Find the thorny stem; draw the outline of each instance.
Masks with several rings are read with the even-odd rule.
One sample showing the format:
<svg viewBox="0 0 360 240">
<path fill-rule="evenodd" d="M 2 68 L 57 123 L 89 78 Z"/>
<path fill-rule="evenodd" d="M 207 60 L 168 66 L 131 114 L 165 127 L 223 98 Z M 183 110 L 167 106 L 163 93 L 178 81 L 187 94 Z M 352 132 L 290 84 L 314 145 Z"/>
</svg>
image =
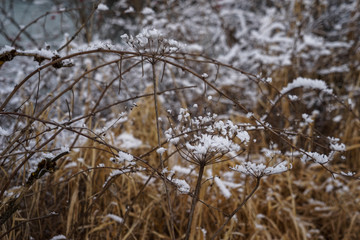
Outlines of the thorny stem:
<svg viewBox="0 0 360 240">
<path fill-rule="evenodd" d="M 200 164 L 200 167 L 196 185 L 195 192 L 192 201 L 190 213 L 187 227 L 185 240 L 188 240 L 190 236 L 191 231 L 191 227 L 195 210 L 195 209 L 198 199 L 201 187 L 201 182 L 205 167 L 205 164 Z"/>
<path fill-rule="evenodd" d="M 153 80 L 154 96 L 154 100 L 156 119 L 157 135 L 159 149 L 161 146 L 160 132 L 159 121 L 159 117 L 157 99 L 157 89 L 156 78 L 155 65 L 155 61 L 151 62 L 152 66 Z M 173 214 L 170 196 L 167 184 L 165 179 L 163 179 L 165 189 L 166 193 L 167 201 L 168 206 L 170 215 L 170 229 L 171 239 L 175 239 L 174 226 L 173 218 Z M 159 154 L 159 158 L 161 166 L 161 169 L 164 169 L 164 164 L 162 158 L 162 154 Z"/>
<path fill-rule="evenodd" d="M 214 234 L 211 238 L 211 240 L 214 240 L 219 234 L 223 229 L 229 222 L 232 218 L 246 203 L 254 194 L 258 188 L 260 184 L 261 177 L 257 177 L 256 185 L 255 186 L 251 192 L 237 208 L 232 212 L 228 218 L 222 225 Z"/>
</svg>

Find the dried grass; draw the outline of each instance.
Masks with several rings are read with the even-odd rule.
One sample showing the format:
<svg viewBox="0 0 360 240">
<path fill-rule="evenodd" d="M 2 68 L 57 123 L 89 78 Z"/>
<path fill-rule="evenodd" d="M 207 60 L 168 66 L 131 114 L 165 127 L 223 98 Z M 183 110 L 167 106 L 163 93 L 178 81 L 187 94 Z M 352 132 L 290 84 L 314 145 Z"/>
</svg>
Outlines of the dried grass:
<svg viewBox="0 0 360 240">
<path fill-rule="evenodd" d="M 118 166 L 108 160 L 114 156 L 109 149 L 95 141 L 88 140 L 59 164 L 55 172 L 45 177 L 43 181 L 37 181 L 26 193 L 20 208 L 5 225 L 1 226 L 1 232 L 7 233 L 3 239 L 48 239 L 58 234 L 64 234 L 70 239 L 170 239 L 170 213 L 166 201 L 165 189 L 161 178 L 155 176 L 150 180 L 152 184 L 145 184 L 147 179 L 151 174 L 150 170 L 139 173 L 129 173 L 118 175 L 112 178 L 104 189 L 103 185 L 112 170 Z M 312 239 L 358 239 L 360 222 L 360 190 L 358 180 L 338 176 L 335 180 L 329 172 L 319 166 L 294 161 L 292 171 L 283 174 L 271 176 L 262 179 L 260 188 L 223 230 L 220 239 L 278 239 L 289 240 Z M 235 175 L 234 180 L 242 186 L 231 190 L 232 198 L 226 199 L 212 179 L 203 178 L 203 184 L 198 198 L 205 203 L 199 203 L 195 210 L 190 239 L 200 240 L 209 238 L 226 220 L 226 216 L 239 206 L 256 183 L 253 179 Z M 157 145 L 156 117 L 153 96 L 148 96 L 139 100 L 128 116 L 129 120 L 119 128 L 111 129 L 111 144 L 115 144 L 115 137 L 127 131 L 144 143 L 141 147 L 128 151 L 136 156 L 144 155 L 145 162 L 138 162 L 139 167 L 159 166 L 159 158 L 152 148 Z M 340 136 L 342 141 L 347 145 L 346 162 L 336 159 L 334 167 L 338 170 L 353 169 L 360 169 L 360 121 L 348 111 L 340 109 L 335 113 L 342 116 L 342 121 L 338 124 L 317 122 L 301 131 L 310 137 L 319 126 L 323 129 L 322 133 Z M 176 239 L 181 239 L 185 236 L 192 197 L 178 192 L 175 187 L 170 186 L 170 201 L 173 206 Z M 286 67 L 272 72 L 271 76 L 274 80 L 272 88 L 267 88 L 269 99 L 273 99 L 278 94 L 277 90 L 286 85 L 288 80 L 297 78 L 296 68 Z M 275 136 L 263 132 L 253 134 L 260 141 L 249 146 L 252 159 L 261 154 L 261 149 L 268 146 L 270 141 L 278 143 L 280 151 L 283 143 Z M 285 118 L 302 111 L 303 106 L 290 104 L 289 101 L 281 101 L 275 111 Z M 257 105 L 253 107 L 253 112 L 257 117 L 272 109 L 266 99 L 259 99 Z M 228 105 L 220 103 L 209 103 L 201 97 L 197 100 L 218 113 L 228 112 Z M 221 176 L 231 163 L 225 162 L 207 166 L 205 170 L 211 169 L 213 174 Z M 228 118 L 234 122 L 251 123 L 249 119 L 235 112 Z M 165 164 L 170 168 L 183 162 L 176 153 Z M 355 71 L 344 76 L 345 81 L 357 78 L 357 86 L 360 86 L 360 73 Z M 17 186 L 26 181 L 26 168 L 18 172 Z M 90 80 L 87 85 L 83 83 L 80 96 L 91 95 Z M 304 140 L 305 150 L 312 151 L 314 147 L 313 143 L 307 139 L 298 138 L 299 142 Z M 191 106 L 180 91 L 177 95 L 182 106 Z M 123 224 L 107 216 L 111 214 L 123 217 L 127 216 Z M 230 87 L 225 87 L 221 90 L 228 95 L 240 94 Z M 24 110 L 25 114 L 32 115 L 35 106 L 31 103 Z M 159 114 L 163 119 L 167 119 L 166 111 L 159 105 Z M 328 83 L 336 83 L 337 75 L 328 75 Z M 89 101 L 82 99 L 87 113 L 91 112 Z M 101 123 L 94 122 L 90 119 L 87 123 L 89 129 Z M 41 115 L 41 119 L 50 119 L 48 110 Z M 149 86 L 143 94 L 153 93 L 153 86 Z M 286 120 L 279 127 L 287 127 L 291 122 Z M 196 176 L 188 183 L 193 187 L 196 183 Z M 309 77 L 317 78 L 315 73 L 303 73 Z M 5 179 L 9 177 L 7 172 L 0 168 Z M 295 10 L 301 12 L 301 5 L 297 2 Z M 275 118 L 267 120 L 272 123 L 281 123 Z M 32 130 L 38 133 L 44 131 L 45 127 Z M 20 193 L 23 189 L 13 189 L 13 193 Z M 4 197 L 2 202 L 8 202 L 11 197 Z M 56 212 L 52 217 L 46 217 L 50 212 Z M 175 150 L 173 146 L 164 145 L 171 150 Z M 104 162 L 107 167 L 97 167 Z M 359 117 L 359 109 L 353 110 Z M 195 168 L 193 172 L 197 173 L 199 169 Z M 70 162 L 75 164 L 67 167 Z"/>
<path fill-rule="evenodd" d="M 116 177 L 102 195 L 95 199 L 94 196 L 103 191 L 102 186 L 110 170 L 106 168 L 86 171 L 87 167 L 95 167 L 100 163 L 107 162 L 111 155 L 95 148 L 96 144 L 89 141 L 84 147 L 88 147 L 70 155 L 69 159 L 78 164 L 70 168 L 63 167 L 70 162 L 63 162 L 54 174 L 46 178 L 46 182 L 36 183 L 27 195 L 22 212 L 26 212 L 26 219 L 43 216 L 52 211 L 56 212 L 59 216 L 26 223 L 10 233 L 3 239 L 24 239 L 31 236 L 37 239 L 45 239 L 55 235 L 65 233 L 70 239 L 113 239 L 121 236 L 121 239 L 169 239 L 168 224 L 165 220 L 169 214 L 161 181 L 157 178 L 154 184 L 149 184 L 140 192 L 144 179 L 135 174 L 127 174 Z M 360 192 L 357 181 L 342 178 L 332 179 L 330 174 L 320 167 L 295 163 L 293 171 L 263 179 L 259 190 L 223 231 L 222 239 L 357 239 L 360 216 L 356 213 L 360 211 Z M 124 128 L 145 142 L 156 142 L 156 132 L 152 126 L 154 125 L 153 105 L 151 101 L 142 101 L 129 117 L 132 121 Z M 198 226 L 207 229 L 206 237 L 211 235 L 211 230 L 224 221 L 224 215 L 219 211 L 199 203 L 195 212 L 191 239 L 204 239 L 204 234 Z M 204 184 L 199 197 L 208 204 L 225 212 L 230 212 L 239 205 L 244 195 L 232 189 L 233 198 L 226 200 L 210 179 Z M 187 215 L 191 198 L 186 195 L 180 195 L 172 188 L 171 199 L 174 206 L 176 236 L 181 239 L 186 229 Z M 350 163 L 347 167 L 354 168 L 358 167 L 360 144 L 357 130 L 350 125 L 345 124 L 343 141 L 349 144 L 347 156 Z M 131 203 L 132 205 L 128 218 L 121 229 L 120 223 L 105 217 L 108 213 L 123 216 Z M 222 169 L 227 168 L 228 162 L 209 166 L 215 174 L 220 174 Z M 16 213 L 10 225 L 12 227 L 24 220 L 21 213 Z M 249 192 L 253 183 L 245 180 L 244 191 Z M 83 163 L 76 162 L 79 157 L 84 159 Z M 67 181 L 61 183 L 61 179 L 72 177 Z M 157 160 L 153 157 L 149 157 L 149 162 Z M 348 122 L 358 123 L 349 117 Z M 85 171 L 73 177 L 73 173 Z M 334 187 L 334 181 L 342 183 Z M 139 198 L 134 203 L 134 198 L 139 194 Z M 349 187 L 348 191 L 341 190 Z M 3 232 L 7 229 L 3 225 Z"/>
</svg>

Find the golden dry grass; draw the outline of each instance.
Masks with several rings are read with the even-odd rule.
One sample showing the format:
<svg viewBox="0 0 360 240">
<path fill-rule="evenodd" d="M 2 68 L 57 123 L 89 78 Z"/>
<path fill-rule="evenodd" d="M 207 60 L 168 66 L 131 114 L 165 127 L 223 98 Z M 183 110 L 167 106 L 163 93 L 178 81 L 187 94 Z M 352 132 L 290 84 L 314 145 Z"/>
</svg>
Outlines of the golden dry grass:
<svg viewBox="0 0 360 240">
<path fill-rule="evenodd" d="M 3 239 L 48 239 L 57 235 L 63 235 L 70 239 L 170 239 L 170 214 L 163 180 L 151 170 L 160 168 L 159 157 L 153 149 L 157 144 L 156 117 L 153 96 L 147 96 L 138 101 L 136 107 L 130 111 L 127 122 L 107 133 L 106 141 L 112 145 L 117 146 L 116 137 L 126 131 L 142 141 L 143 145 L 135 149 L 125 149 L 130 153 L 140 157 L 145 162 L 137 161 L 137 166 L 146 167 L 146 170 L 122 173 L 109 179 L 110 172 L 120 168 L 118 164 L 112 163 L 109 159 L 114 156 L 114 151 L 104 145 L 90 139 L 83 143 L 58 163 L 58 169 L 35 183 L 27 191 L 19 209 L 0 229 Z M 298 158 L 294 158 L 292 171 L 263 178 L 259 188 L 255 194 L 226 226 L 218 239 L 274 239 L 291 240 L 314 239 L 360 239 L 360 193 L 359 180 L 338 176 L 334 179 L 331 174 L 319 165 L 302 163 Z M 207 239 L 226 221 L 226 216 L 239 206 L 255 184 L 255 179 L 234 173 L 233 180 L 238 186 L 229 189 L 232 195 L 229 199 L 225 198 L 215 181 L 206 174 L 211 169 L 213 175 L 226 178 L 225 174 L 234 163 L 228 161 L 207 166 L 197 206 L 195 210 L 190 239 L 198 240 Z M 347 109 L 339 107 L 332 115 L 341 115 L 342 119 L 340 123 L 324 122 L 326 112 L 321 113 L 321 117 L 312 124 L 301 129 L 301 133 L 311 136 L 318 130 L 321 134 L 339 137 L 347 146 L 345 162 L 336 157 L 332 166 L 335 171 L 360 170 L 360 120 Z M 187 228 L 188 218 L 192 197 L 188 194 L 180 194 L 174 185 L 167 184 L 174 222 L 175 239 L 183 239 Z M 294 67 L 284 67 L 267 74 L 273 78 L 273 87 L 261 86 L 268 91 L 267 97 L 272 100 L 279 93 L 274 89 L 280 89 L 293 79 L 299 76 L 317 78 L 316 73 L 307 72 L 299 74 Z M 280 150 L 285 147 L 283 142 L 269 132 L 262 131 L 252 134 L 259 140 L 250 146 L 249 157 L 255 160 L 261 153 L 261 149 L 269 146 L 270 141 L 277 143 Z M 198 169 L 183 160 L 176 154 L 170 156 L 165 154 L 168 158 L 165 164 L 170 169 L 176 165 L 194 168 L 193 173 L 174 176 L 186 180 L 194 190 Z M 340 76 L 329 74 L 324 80 L 330 85 L 338 86 L 338 79 L 342 78 L 344 84 L 351 82 L 353 86 L 360 87 L 360 75 L 358 69 Z M 278 107 L 274 110 L 286 119 L 303 111 L 305 106 L 284 101 L 280 102 Z M 227 113 L 229 106 L 219 103 L 210 103 L 200 95 L 196 103 L 206 105 L 209 111 L 217 113 Z M 273 108 L 266 99 L 259 98 L 257 104 L 251 110 L 256 116 L 260 116 Z M 91 95 L 90 81 L 81 86 L 80 99 L 84 102 L 85 112 L 90 112 L 90 103 L 81 96 Z M 227 117 L 235 123 L 247 123 L 251 122 L 248 118 L 235 112 Z M 239 89 L 247 89 L 242 86 L 227 86 L 220 89 L 228 95 L 239 95 Z M 307 138 L 297 137 L 297 141 L 303 143 L 305 151 L 314 151 L 314 144 Z M 18 186 L 26 182 L 26 166 L 18 174 L 17 182 L 12 185 Z M 166 109 L 159 106 L 159 113 L 163 120 L 163 130 L 168 128 Z M 292 121 L 281 122 L 275 117 L 268 120 L 272 124 L 279 124 L 279 128 L 287 128 Z M 176 92 L 178 100 L 184 108 L 195 103 L 188 103 L 181 92 Z M 23 111 L 28 115 L 32 115 L 34 106 L 31 102 Z M 91 129 L 105 123 L 90 121 L 86 124 Z M 301 5 L 297 0 L 294 11 L 302 12 Z M 11 190 L 14 194 L 24 192 L 23 188 L 15 188 Z M 339 94 L 345 92 L 344 88 L 338 87 L 333 90 Z M 175 151 L 175 147 L 165 144 L 169 153 Z M 153 93 L 153 86 L 144 90 L 144 94 Z M 47 120 L 49 112 L 44 112 L 41 117 Z M 359 108 L 354 108 L 355 115 L 360 116 Z M 3 197 L 2 202 L 7 203 L 11 197 Z M 347 96 L 354 99 L 354 92 L 350 91 Z M 114 215 L 126 220 L 122 224 Z M 355 106 L 359 107 L 360 103 L 358 98 Z M 0 212 L 4 211 L 5 206 L 1 205 Z M 7 178 L 6 170 L 0 169 Z M 34 130 L 40 132 L 45 129 L 39 128 Z M 111 109 L 118 115 L 118 109 Z M 53 149 L 50 143 L 47 149 Z M 98 86 L 99 92 L 103 88 Z"/>
<path fill-rule="evenodd" d="M 47 239 L 60 233 L 71 239 L 170 239 L 169 230 L 169 212 L 166 202 L 166 197 L 162 181 L 156 176 L 142 189 L 150 172 L 121 174 L 115 177 L 103 188 L 104 183 L 112 169 L 118 166 L 109 161 L 111 154 L 103 150 L 105 147 L 89 140 L 81 149 L 72 153 L 58 166 L 58 170 L 43 181 L 36 182 L 27 193 L 21 211 L 14 214 L 9 227 L 17 227 L 7 234 L 3 239 L 27 239 L 31 236 L 36 239 Z M 292 171 L 262 179 L 260 187 L 255 194 L 225 228 L 220 239 L 357 239 L 359 233 L 360 215 L 360 190 L 358 181 L 341 177 L 332 178 L 331 174 L 319 166 L 312 164 L 304 164 L 296 160 Z M 235 175 L 234 181 L 242 185 L 231 190 L 233 196 L 227 200 L 211 178 L 205 181 L 202 186 L 200 197 L 207 205 L 198 202 L 194 217 L 191 239 L 207 239 L 226 219 L 223 212 L 229 213 L 237 207 L 254 185 L 253 179 Z M 146 143 L 156 142 L 153 100 L 145 98 L 129 116 L 129 121 L 119 130 L 114 131 L 115 136 L 126 130 Z M 360 156 L 359 120 L 344 113 L 347 118 L 337 130 L 343 133 L 341 140 L 348 145 L 347 161 L 335 165 L 337 169 L 358 169 Z M 189 195 L 178 193 L 174 187 L 170 186 L 170 198 L 173 208 L 176 238 L 180 239 L 184 236 L 191 199 Z M 228 167 L 229 162 L 207 166 L 219 177 Z M 188 165 L 175 155 L 168 160 L 169 167 L 175 164 Z M 154 153 L 146 156 L 146 161 L 154 166 L 158 160 Z M 123 217 L 128 214 L 123 225 L 107 215 L 112 214 Z M 266 146 L 265 140 L 254 146 L 253 155 L 259 154 L 259 149 Z M 146 147 L 133 150 L 133 154 L 141 154 L 152 149 Z M 189 183 L 193 188 L 196 178 L 188 176 Z M 241 117 L 231 116 L 233 121 L 240 121 Z M 46 217 L 50 212 L 56 212 L 54 216 Z M 282 106 L 287 116 L 288 107 Z M 105 162 L 106 167 L 96 167 Z M 9 230 L 3 225 L 2 231 Z M 64 167 L 71 162 L 76 164 Z M 40 220 L 25 221 L 36 218 Z"/>
</svg>

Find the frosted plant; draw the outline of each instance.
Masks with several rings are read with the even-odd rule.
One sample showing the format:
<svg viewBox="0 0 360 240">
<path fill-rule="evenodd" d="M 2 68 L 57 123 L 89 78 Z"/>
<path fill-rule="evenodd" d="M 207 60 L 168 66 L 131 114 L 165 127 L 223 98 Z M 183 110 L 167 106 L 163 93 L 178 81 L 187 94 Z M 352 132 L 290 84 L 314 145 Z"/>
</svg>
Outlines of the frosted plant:
<svg viewBox="0 0 360 240">
<path fill-rule="evenodd" d="M 185 180 L 176 178 L 174 177 L 175 173 L 174 169 L 169 171 L 167 168 L 164 168 L 162 172 L 163 175 L 166 175 L 166 179 L 172 183 L 172 184 L 176 186 L 177 190 L 182 194 L 186 194 L 189 193 L 190 189 L 190 187 L 188 183 Z"/>
<path fill-rule="evenodd" d="M 191 115 L 187 109 L 181 108 L 177 119 L 179 121 L 179 125 L 166 130 L 165 135 L 169 142 L 175 145 L 181 157 L 188 162 L 199 166 L 199 170 L 197 178 L 196 186 L 193 193 L 189 193 L 193 196 L 189 217 L 185 239 L 189 239 L 190 235 L 192 222 L 201 187 L 202 177 L 206 166 L 220 161 L 233 159 L 237 155 L 242 152 L 242 145 L 246 146 L 250 139 L 249 135 L 246 131 L 229 120 L 225 121 L 217 120 L 217 115 L 215 114 L 208 113 L 204 116 L 195 117 L 191 118 Z M 176 180 L 175 184 L 180 188 L 185 186 L 185 192 L 190 192 L 190 188 L 185 181 L 177 179 Z M 215 180 L 220 187 L 228 198 L 230 195 L 219 178 L 215 178 Z M 225 158 L 228 154 L 229 158 Z"/>
<path fill-rule="evenodd" d="M 220 161 L 222 157 L 228 154 L 232 156 L 237 155 L 242 149 L 239 144 L 245 145 L 249 142 L 250 138 L 249 134 L 244 130 L 236 125 L 231 120 L 224 121 L 216 119 L 218 115 L 209 113 L 205 116 L 190 118 L 190 114 L 187 109 L 180 109 L 180 113 L 177 118 L 180 123 L 177 127 L 168 129 L 165 134 L 169 142 L 173 144 L 177 147 L 182 158 L 189 162 L 193 163 L 197 165 L 203 166 Z"/>
<path fill-rule="evenodd" d="M 243 164 L 237 165 L 231 169 L 238 172 L 256 177 L 259 177 L 271 175 L 285 172 L 292 168 L 292 165 L 284 161 L 272 167 L 271 166 L 267 166 L 261 163 L 259 164 L 254 163 L 250 162 L 244 162 Z"/>
<path fill-rule="evenodd" d="M 177 52 L 184 47 L 184 45 L 175 40 L 165 38 L 163 34 L 159 30 L 146 28 L 140 33 L 134 37 L 130 35 L 124 34 L 120 37 L 126 41 L 129 46 L 134 49 L 141 53 L 145 53 L 161 55 L 166 54 Z"/>
</svg>

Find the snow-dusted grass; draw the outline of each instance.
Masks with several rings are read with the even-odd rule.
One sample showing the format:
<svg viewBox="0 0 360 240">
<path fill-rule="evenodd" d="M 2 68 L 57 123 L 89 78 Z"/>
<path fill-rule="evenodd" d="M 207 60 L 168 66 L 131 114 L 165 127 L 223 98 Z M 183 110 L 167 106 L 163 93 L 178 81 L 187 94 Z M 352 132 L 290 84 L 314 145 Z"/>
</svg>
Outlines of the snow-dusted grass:
<svg viewBox="0 0 360 240">
<path fill-rule="evenodd" d="M 343 73 L 351 68 L 347 65 L 336 71 L 324 71 L 335 68 L 323 64 L 319 69 L 311 70 L 312 54 L 326 56 L 347 50 L 352 45 L 345 42 L 330 43 L 307 32 L 301 40 L 283 34 L 289 26 L 277 19 L 275 9 L 268 9 L 266 16 L 260 17 L 261 29 L 247 26 L 257 19 L 247 12 L 232 7 L 230 0 L 216 6 L 204 5 L 205 12 L 210 11 L 222 21 L 216 29 L 215 19 L 208 31 L 216 33 L 208 42 L 194 43 L 198 34 L 205 36 L 196 20 L 201 15 L 191 14 L 193 36 L 169 33 L 168 29 L 177 29 L 181 34 L 189 23 L 179 26 L 172 22 L 160 29 L 146 26 L 137 34 L 121 34 L 123 43 L 117 44 L 106 41 L 82 45 L 74 41 L 63 51 L 20 49 L 6 46 L 0 50 L 2 64 L 0 80 L 7 85 L 1 89 L 0 154 L 1 183 L 0 196 L 1 231 L 11 239 L 19 237 L 45 239 L 176 239 L 180 238 L 191 239 L 356 239 L 360 222 L 358 176 L 360 150 L 359 143 L 359 102 L 355 84 L 340 89 L 337 84 L 338 74 L 345 78 L 358 79 L 359 71 L 355 66 L 349 76 Z M 146 6 L 141 12 L 143 22 L 148 21 L 161 28 L 162 15 Z M 237 16 L 242 30 L 232 39 L 227 24 L 228 16 Z M 96 11 L 102 14 L 112 10 L 102 2 Z M 215 60 L 206 56 L 207 51 L 217 53 Z M 251 41 L 253 48 L 241 45 L 242 41 Z M 208 51 L 212 41 L 217 41 L 213 50 Z M 135 13 L 128 5 L 124 13 Z M 255 75 L 259 69 L 267 76 Z M 242 36 L 240 41 L 236 43 L 236 36 Z M 177 36 L 176 41 L 167 35 Z M 34 63 L 28 57 L 36 58 Z"/>
</svg>

